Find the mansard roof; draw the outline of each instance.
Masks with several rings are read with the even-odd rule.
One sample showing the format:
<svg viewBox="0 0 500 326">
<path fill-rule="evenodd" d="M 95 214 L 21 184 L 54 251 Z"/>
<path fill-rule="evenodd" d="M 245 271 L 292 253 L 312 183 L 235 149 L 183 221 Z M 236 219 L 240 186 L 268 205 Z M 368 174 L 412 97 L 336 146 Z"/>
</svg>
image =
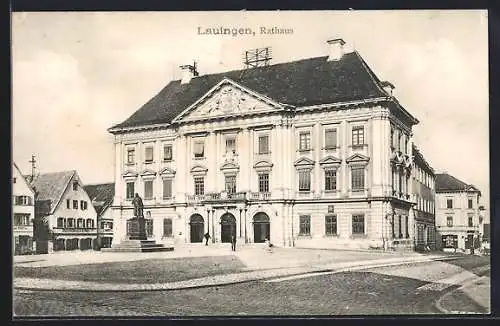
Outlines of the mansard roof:
<svg viewBox="0 0 500 326">
<path fill-rule="evenodd" d="M 225 78 L 229 79 L 277 102 L 297 107 L 353 101 L 375 98 L 388 97 L 382 88 L 379 80 L 357 52 L 346 53 L 339 61 L 329 61 L 327 56 L 319 57 L 272 65 L 265 67 L 259 67 L 204 75 L 192 78 L 189 83 L 181 84 L 180 80 L 172 81 L 155 96 L 127 119 L 111 128 L 120 128 L 169 123 L 182 112 Z"/>
<path fill-rule="evenodd" d="M 436 174 L 436 192 L 459 192 L 463 191 L 476 192 L 480 193 L 479 189 L 474 186 L 475 185 L 468 184 L 458 179 L 453 176 L 446 173 L 442 173 L 440 174 Z"/>
</svg>

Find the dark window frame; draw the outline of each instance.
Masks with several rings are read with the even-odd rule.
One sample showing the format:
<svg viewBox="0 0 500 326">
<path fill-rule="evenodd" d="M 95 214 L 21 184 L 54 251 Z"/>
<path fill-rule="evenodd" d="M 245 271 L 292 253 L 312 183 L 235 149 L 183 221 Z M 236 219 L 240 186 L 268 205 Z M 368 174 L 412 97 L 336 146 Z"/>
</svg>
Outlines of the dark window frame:
<svg viewBox="0 0 500 326">
<path fill-rule="evenodd" d="M 311 216 L 309 215 L 300 215 L 299 218 L 299 236 L 310 236 L 311 234 Z"/>
</svg>

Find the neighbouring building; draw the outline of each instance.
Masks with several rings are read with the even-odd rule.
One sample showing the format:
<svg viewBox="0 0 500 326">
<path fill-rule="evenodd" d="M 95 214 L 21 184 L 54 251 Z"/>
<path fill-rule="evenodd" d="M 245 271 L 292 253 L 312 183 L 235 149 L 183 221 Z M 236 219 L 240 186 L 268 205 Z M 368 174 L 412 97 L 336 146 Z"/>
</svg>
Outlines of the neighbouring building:
<svg viewBox="0 0 500 326">
<path fill-rule="evenodd" d="M 96 212 L 89 197 L 83 188 L 83 184 L 77 172 L 69 171 L 40 174 L 30 181 L 37 195 L 36 200 L 35 235 L 37 243 L 37 253 L 48 253 L 65 250 L 85 250 L 92 249 L 97 237 L 97 227 Z"/>
<path fill-rule="evenodd" d="M 112 243 L 113 233 L 113 219 L 111 205 L 114 198 L 115 187 L 114 183 L 105 183 L 101 184 L 95 184 L 83 186 L 89 196 L 97 214 L 97 236 L 99 248 L 110 248 Z"/>
<path fill-rule="evenodd" d="M 379 80 L 357 51 L 345 51 L 343 39 L 328 40 L 329 52 L 326 56 L 214 74 L 200 75 L 194 65 L 181 66 L 184 78 L 171 82 L 129 118 L 108 130 L 114 135 L 115 155 L 115 195 L 112 208 L 114 221 L 113 244 L 128 238 L 128 222 L 133 216 L 132 200 L 136 192 L 143 198 L 148 236 L 159 242 L 202 243 L 204 232 L 209 232 L 213 242 L 229 242 L 231 234 L 236 234 L 238 243 L 261 243 L 267 238 L 278 246 L 330 248 L 366 248 L 413 247 L 414 217 L 411 192 L 412 148 L 412 127 L 419 122 L 393 96 L 393 84 Z"/>
<path fill-rule="evenodd" d="M 466 183 L 446 173 L 436 174 L 436 224 L 440 248 L 446 251 L 457 249 L 461 251 L 470 250 L 474 243 L 475 239 L 479 237 L 480 231 L 479 225 L 480 219 L 479 201 L 482 193 L 474 186 Z"/>
<path fill-rule="evenodd" d="M 13 243 L 14 255 L 28 254 L 33 252 L 33 223 L 35 215 L 35 205 L 34 192 L 21 172 L 15 162 L 13 162 L 12 167 L 12 209 L 13 207 L 12 213 L 13 221 L 12 219 Z"/>
<path fill-rule="evenodd" d="M 415 249 L 420 251 L 425 250 L 436 250 L 436 235 L 435 212 L 435 185 L 436 179 L 434 170 L 424 158 L 419 149 L 414 145 L 412 146 L 413 156 L 412 183 L 412 190 L 414 206 L 414 218 L 415 222 L 414 229 L 415 230 L 414 243 Z"/>
</svg>

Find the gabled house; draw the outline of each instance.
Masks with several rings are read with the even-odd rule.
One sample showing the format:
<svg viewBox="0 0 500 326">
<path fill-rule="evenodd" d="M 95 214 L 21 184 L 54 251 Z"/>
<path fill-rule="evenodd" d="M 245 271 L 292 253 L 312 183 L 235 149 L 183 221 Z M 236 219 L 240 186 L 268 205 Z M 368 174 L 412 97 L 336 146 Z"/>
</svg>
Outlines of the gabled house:
<svg viewBox="0 0 500 326">
<path fill-rule="evenodd" d="M 440 248 L 446 251 L 454 250 L 465 251 L 470 251 L 473 246 L 476 248 L 480 246 L 480 226 L 481 222 L 480 201 L 481 193 L 479 189 L 473 185 L 466 183 L 447 173 L 436 174 L 436 224 Z"/>
<path fill-rule="evenodd" d="M 35 194 L 34 192 L 21 172 L 15 162 L 13 162 L 12 167 L 12 215 L 13 247 L 15 255 L 33 253 L 33 223 L 35 215 Z"/>
<path fill-rule="evenodd" d="M 84 188 L 88 195 L 97 214 L 97 236 L 99 248 L 110 248 L 112 243 L 113 233 L 113 219 L 111 205 L 114 199 L 115 185 L 114 183 L 106 183 L 102 184 L 97 184 L 85 185 Z"/>
<path fill-rule="evenodd" d="M 74 170 L 70 171 L 40 174 L 30 181 L 37 195 L 36 200 L 35 235 L 37 244 L 37 253 L 48 253 L 65 250 L 87 250 L 97 246 L 97 215 L 89 197 L 83 188 L 83 184 L 77 172 Z"/>
</svg>

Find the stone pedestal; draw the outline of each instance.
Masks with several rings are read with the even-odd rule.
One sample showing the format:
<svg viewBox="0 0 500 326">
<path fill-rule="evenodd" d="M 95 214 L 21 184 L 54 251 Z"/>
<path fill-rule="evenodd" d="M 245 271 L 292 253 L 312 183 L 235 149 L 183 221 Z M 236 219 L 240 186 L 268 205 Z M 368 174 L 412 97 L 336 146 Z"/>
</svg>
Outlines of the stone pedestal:
<svg viewBox="0 0 500 326">
<path fill-rule="evenodd" d="M 140 218 L 134 217 L 133 219 L 129 221 L 130 223 L 130 228 L 131 226 L 129 240 L 147 240 L 147 237 L 145 227 L 145 220 L 144 218 Z"/>
</svg>

